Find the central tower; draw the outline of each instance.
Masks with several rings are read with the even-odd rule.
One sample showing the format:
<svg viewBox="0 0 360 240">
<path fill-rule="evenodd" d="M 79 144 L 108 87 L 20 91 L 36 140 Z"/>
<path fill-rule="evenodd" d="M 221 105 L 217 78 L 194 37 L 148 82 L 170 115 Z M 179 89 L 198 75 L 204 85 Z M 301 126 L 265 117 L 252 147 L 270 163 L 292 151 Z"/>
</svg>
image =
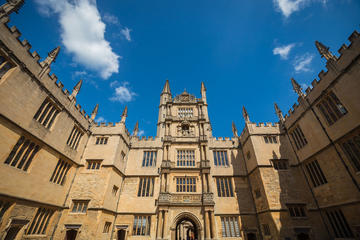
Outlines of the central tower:
<svg viewBox="0 0 360 240">
<path fill-rule="evenodd" d="M 194 239 L 209 239 L 214 237 L 211 226 L 214 221 L 213 210 L 214 206 L 213 195 L 209 182 L 210 165 L 208 156 L 208 140 L 212 135 L 207 109 L 206 90 L 204 83 L 201 83 L 201 98 L 197 98 L 193 95 L 185 91 L 179 95 L 173 97 L 170 88 L 169 81 L 167 80 L 162 91 L 160 99 L 158 123 L 157 124 L 157 137 L 162 138 L 163 148 L 163 160 L 160 168 L 161 180 L 161 185 L 158 203 L 158 224 L 157 239 L 182 239 L 188 236 L 194 236 Z"/>
</svg>

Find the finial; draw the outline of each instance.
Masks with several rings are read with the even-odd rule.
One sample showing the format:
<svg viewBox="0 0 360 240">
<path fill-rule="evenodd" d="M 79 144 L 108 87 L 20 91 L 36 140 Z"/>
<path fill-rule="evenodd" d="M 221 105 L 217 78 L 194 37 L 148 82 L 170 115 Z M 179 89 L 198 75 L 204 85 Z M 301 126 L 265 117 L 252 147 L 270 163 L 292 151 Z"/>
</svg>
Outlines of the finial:
<svg viewBox="0 0 360 240">
<path fill-rule="evenodd" d="M 162 93 L 166 93 L 171 94 L 169 83 L 169 80 L 167 79 L 164 86 Z"/>
<path fill-rule="evenodd" d="M 246 123 L 250 123 L 250 121 L 249 116 L 245 108 L 245 107 L 244 105 L 242 111 L 243 109 L 243 115 L 245 122 Z"/>
<path fill-rule="evenodd" d="M 78 83 L 77 83 L 73 89 L 73 91 L 70 96 L 72 98 L 76 98 L 76 97 L 80 90 L 82 85 L 83 80 L 81 78 Z"/>
<path fill-rule="evenodd" d="M 206 91 L 206 88 L 204 83 L 202 80 L 201 85 L 201 92 Z"/>
<path fill-rule="evenodd" d="M 50 66 L 53 61 L 54 63 L 58 55 L 60 50 L 60 46 L 57 47 L 48 53 L 48 57 L 46 57 L 46 59 L 39 64 L 43 67 Z"/>
<path fill-rule="evenodd" d="M 238 137 L 238 134 L 237 129 L 233 120 L 232 125 L 232 130 L 234 137 Z"/>
<path fill-rule="evenodd" d="M 132 136 L 137 136 L 139 131 L 139 122 L 137 121 L 133 131 Z"/>
<path fill-rule="evenodd" d="M 305 95 L 302 91 L 302 89 L 300 85 L 298 84 L 294 78 L 291 78 L 291 82 L 293 87 L 293 90 L 297 93 L 299 97 L 305 97 Z"/>
<path fill-rule="evenodd" d="M 91 119 L 94 120 L 95 120 L 95 118 L 98 112 L 99 104 L 96 104 L 96 105 L 93 110 L 91 114 Z"/>
<path fill-rule="evenodd" d="M 6 3 L 1 6 L 0 7 L 0 18 L 7 16 L 13 12 L 15 12 L 17 13 L 18 11 L 24 3 L 24 0 L 7 0 L 7 3 Z"/>
<path fill-rule="evenodd" d="M 322 57 L 324 57 L 327 61 L 332 60 L 336 60 L 336 57 L 329 51 L 329 47 L 326 47 L 325 45 L 318 41 L 315 41 L 315 45 L 321 56 Z"/>
<path fill-rule="evenodd" d="M 128 109 L 126 105 L 125 107 L 122 114 L 121 119 L 121 123 L 125 123 L 127 116 Z"/>
<path fill-rule="evenodd" d="M 274 103 L 275 110 L 276 114 L 278 117 L 281 123 L 285 120 L 284 119 L 282 112 L 276 103 Z"/>
</svg>

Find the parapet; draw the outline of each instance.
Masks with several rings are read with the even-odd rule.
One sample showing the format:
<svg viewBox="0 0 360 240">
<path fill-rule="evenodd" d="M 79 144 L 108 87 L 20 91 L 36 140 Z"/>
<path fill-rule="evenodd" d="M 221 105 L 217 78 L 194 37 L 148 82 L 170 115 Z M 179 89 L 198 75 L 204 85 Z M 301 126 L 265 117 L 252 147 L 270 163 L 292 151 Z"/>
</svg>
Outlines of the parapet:
<svg viewBox="0 0 360 240">
<path fill-rule="evenodd" d="M 355 30 L 349 37 L 348 39 L 350 43 L 349 45 L 343 44 L 338 51 L 339 56 L 326 62 L 326 69 L 320 71 L 318 75 L 318 79 L 314 79 L 311 83 L 311 85 L 305 89 L 305 99 L 311 104 L 316 101 L 323 91 L 329 87 L 331 83 L 337 79 L 339 75 L 343 74 L 354 62 L 358 57 L 360 53 L 360 34 Z M 302 99 L 300 97 L 297 103 L 295 103 L 285 116 L 285 124 L 288 126 L 298 119 L 301 115 L 304 112 L 305 108 L 298 107 L 304 104 Z"/>
<path fill-rule="evenodd" d="M 50 68 L 47 66 L 41 66 L 40 61 L 41 58 L 37 51 L 30 52 L 32 47 L 28 40 L 20 38 L 23 36 L 16 26 L 8 27 L 8 21 L 0 24 L 0 43 L 5 52 L 15 63 L 19 65 L 23 73 L 28 75 L 39 84 L 42 89 L 45 89 L 48 95 L 56 99 L 58 104 L 63 105 L 61 106 L 76 122 L 82 126 L 85 131 L 91 123 L 91 120 L 80 105 L 76 105 L 76 99 L 70 98 L 69 90 L 64 89 L 64 85 L 61 81 L 60 82 L 55 74 L 50 74 Z"/>
</svg>

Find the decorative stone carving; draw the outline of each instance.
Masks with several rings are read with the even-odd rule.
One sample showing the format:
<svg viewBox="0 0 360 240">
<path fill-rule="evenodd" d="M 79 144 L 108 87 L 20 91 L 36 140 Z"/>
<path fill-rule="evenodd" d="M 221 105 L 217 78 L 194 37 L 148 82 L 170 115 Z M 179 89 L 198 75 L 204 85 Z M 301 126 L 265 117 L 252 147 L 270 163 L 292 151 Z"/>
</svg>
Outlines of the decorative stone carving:
<svg viewBox="0 0 360 240">
<path fill-rule="evenodd" d="M 180 123 L 177 127 L 177 135 L 180 136 L 187 137 L 191 137 L 195 136 L 195 126 L 191 125 L 190 122 L 185 119 L 185 120 Z"/>
<path fill-rule="evenodd" d="M 185 91 L 181 94 L 175 97 L 174 100 L 175 103 L 195 103 L 196 101 L 196 100 L 195 96 L 190 94 L 184 90 Z"/>
</svg>

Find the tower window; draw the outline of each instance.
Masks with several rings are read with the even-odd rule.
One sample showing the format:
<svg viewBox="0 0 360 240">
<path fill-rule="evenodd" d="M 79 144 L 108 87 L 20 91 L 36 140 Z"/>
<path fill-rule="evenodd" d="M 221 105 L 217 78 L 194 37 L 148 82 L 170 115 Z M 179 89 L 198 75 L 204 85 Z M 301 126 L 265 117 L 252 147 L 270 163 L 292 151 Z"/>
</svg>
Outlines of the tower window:
<svg viewBox="0 0 360 240">
<path fill-rule="evenodd" d="M 34 116 L 34 119 L 45 127 L 49 129 L 52 125 L 55 119 L 59 113 L 60 111 L 58 107 L 56 107 L 55 103 L 54 103 L 48 98 L 46 98 Z"/>
<path fill-rule="evenodd" d="M 277 137 L 275 136 L 264 136 L 264 138 L 263 136 L 265 143 L 274 144 L 278 142 L 277 139 Z"/>
<path fill-rule="evenodd" d="M 90 170 L 99 170 L 100 168 L 100 167 L 102 160 L 87 160 L 87 169 Z"/>
<path fill-rule="evenodd" d="M 177 177 L 176 180 L 176 192 L 196 192 L 196 178 L 194 177 Z"/>
<path fill-rule="evenodd" d="M 42 235 L 46 234 L 46 230 L 47 228 L 54 211 L 49 209 L 43 208 L 39 208 L 36 213 L 29 227 L 26 232 L 27 235 L 36 234 Z"/>
<path fill-rule="evenodd" d="M 66 176 L 70 168 L 71 168 L 71 164 L 66 162 L 63 160 L 59 159 L 57 164 L 50 179 L 50 183 L 51 182 L 61 185 L 65 182 Z"/>
<path fill-rule="evenodd" d="M 340 119 L 343 115 L 347 114 L 347 111 L 335 94 L 332 91 L 322 98 L 320 102 L 317 106 L 323 116 L 326 120 L 329 125 L 333 124 Z"/>
<path fill-rule="evenodd" d="M 73 206 L 71 212 L 74 213 L 86 213 L 88 206 L 89 200 L 73 200 Z"/>
<path fill-rule="evenodd" d="M 154 188 L 154 184 L 155 178 L 153 177 L 141 177 L 140 180 L 139 185 L 138 192 L 137 196 L 140 197 L 151 197 L 153 196 Z"/>
<path fill-rule="evenodd" d="M 81 131 L 78 127 L 74 126 L 69 137 L 67 141 L 67 145 L 71 147 L 72 149 L 76 150 L 83 134 Z"/>
<path fill-rule="evenodd" d="M 229 166 L 227 151 L 225 150 L 215 150 L 213 151 L 214 161 L 214 165 L 217 166 Z"/>
<path fill-rule="evenodd" d="M 360 171 L 360 135 L 357 135 L 343 142 L 341 145 L 343 149 L 346 154 L 347 158 L 348 158 L 355 169 L 356 171 Z"/>
<path fill-rule="evenodd" d="M 103 233 L 109 233 L 110 228 L 111 226 L 111 222 L 105 222 L 104 226 Z"/>
<path fill-rule="evenodd" d="M 229 216 L 227 217 L 221 217 L 222 233 L 222 237 L 240 237 L 240 231 L 239 227 L 238 218 L 237 216 Z"/>
<path fill-rule="evenodd" d="M 353 236 L 353 234 L 349 225 L 344 215 L 341 210 L 342 209 L 337 209 L 335 210 L 326 210 L 326 215 L 334 233 L 337 239 L 338 238 L 352 238 Z"/>
<path fill-rule="evenodd" d="M 193 108 L 179 108 L 178 111 L 178 116 L 181 118 L 186 118 L 193 117 Z"/>
<path fill-rule="evenodd" d="M 99 145 L 106 145 L 108 142 L 108 137 L 96 137 L 96 143 L 94 144 Z"/>
<path fill-rule="evenodd" d="M 274 169 L 279 170 L 284 170 L 288 169 L 288 159 L 273 159 L 271 160 L 273 165 Z"/>
<path fill-rule="evenodd" d="M 21 169 L 24 171 L 27 171 L 34 157 L 39 150 L 40 148 L 39 146 L 27 139 L 23 136 L 21 136 L 4 163 L 16 168 Z"/>
<path fill-rule="evenodd" d="M 142 236 L 149 235 L 150 235 L 151 217 L 152 216 L 137 215 L 135 216 L 134 217 L 133 234 L 134 235 Z"/>
<path fill-rule="evenodd" d="M 266 236 L 270 236 L 271 234 L 270 228 L 268 224 L 262 224 L 263 229 L 265 237 Z"/>
<path fill-rule="evenodd" d="M 232 197 L 234 196 L 233 192 L 232 179 L 231 177 L 217 177 L 216 180 L 217 185 L 218 197 Z"/>
<path fill-rule="evenodd" d="M 298 150 L 302 148 L 308 143 L 307 140 L 304 135 L 300 127 L 301 126 L 296 126 L 290 133 L 290 135 L 297 149 Z"/>
<path fill-rule="evenodd" d="M 144 151 L 143 156 L 142 167 L 151 167 L 156 165 L 157 151 Z"/>
<path fill-rule="evenodd" d="M 4 56 L 0 55 L 0 78 L 2 78 L 10 69 L 14 67 L 14 64 L 12 63 L 8 60 Z"/>
<path fill-rule="evenodd" d="M 289 213 L 291 217 L 306 217 L 305 206 L 305 204 L 287 204 L 288 210 L 289 208 Z"/>
<path fill-rule="evenodd" d="M 193 150 L 178 150 L 177 153 L 177 166 L 187 166 L 185 167 L 191 166 L 195 166 L 195 151 Z"/>
<path fill-rule="evenodd" d="M 312 161 L 305 165 L 307 172 L 310 177 L 311 181 L 312 182 L 314 187 L 316 187 L 324 184 L 327 183 L 326 177 L 325 176 L 317 160 L 316 159 Z"/>
</svg>

